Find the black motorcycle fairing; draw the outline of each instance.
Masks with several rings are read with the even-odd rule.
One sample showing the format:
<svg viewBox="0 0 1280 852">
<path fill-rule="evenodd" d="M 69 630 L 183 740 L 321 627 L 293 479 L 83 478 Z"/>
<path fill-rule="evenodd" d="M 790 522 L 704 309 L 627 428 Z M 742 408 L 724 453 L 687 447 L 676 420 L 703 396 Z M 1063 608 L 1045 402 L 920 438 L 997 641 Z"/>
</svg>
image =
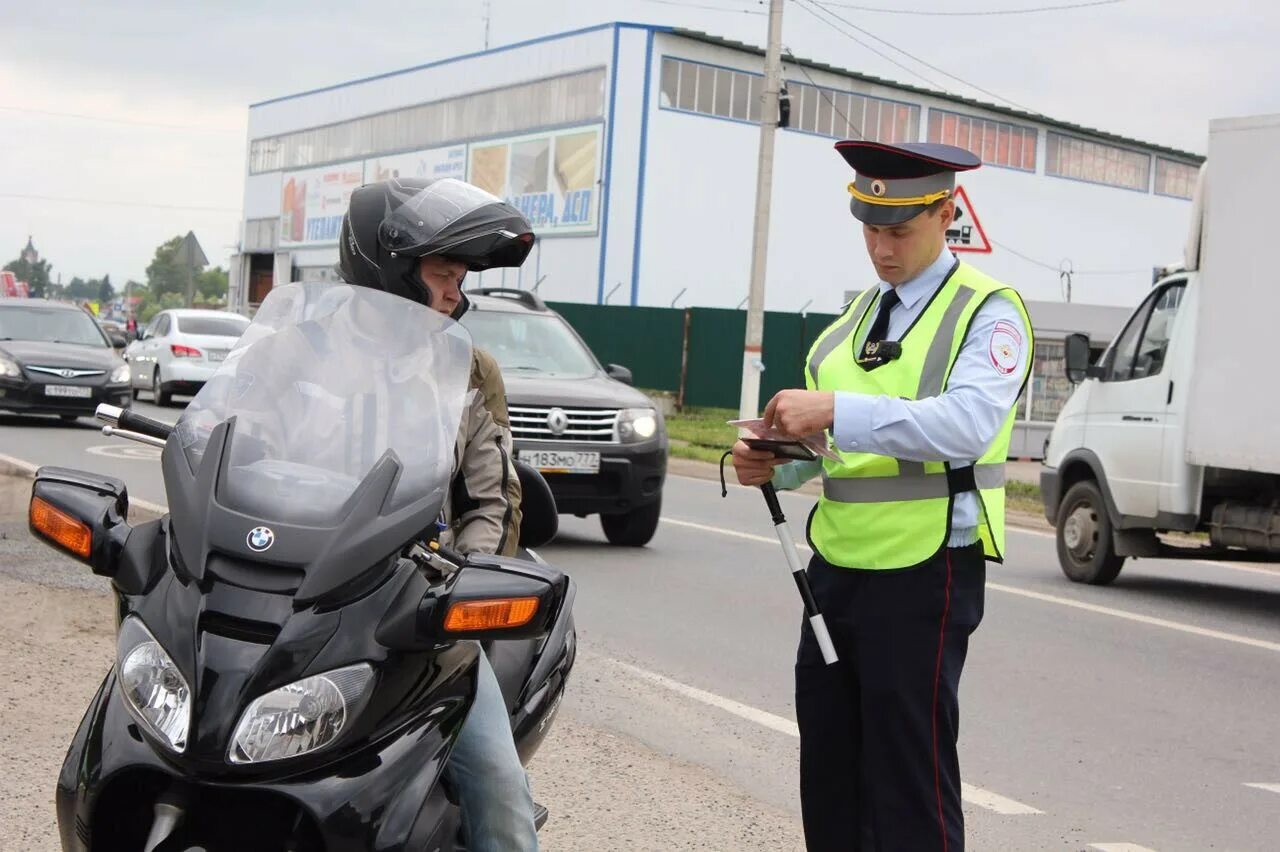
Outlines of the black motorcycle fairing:
<svg viewBox="0 0 1280 852">
<path fill-rule="evenodd" d="M 187 680 L 193 696 L 191 727 L 186 752 L 176 755 L 157 743 L 166 760 L 191 772 L 215 776 L 269 776 L 299 772 L 334 761 L 364 745 L 366 738 L 383 735 L 424 712 L 424 697 L 454 675 L 453 668 L 473 663 L 475 652 L 461 653 L 451 645 L 414 650 L 394 650 L 379 643 L 372 628 L 383 614 L 406 601 L 419 601 L 433 588 L 410 560 L 398 560 L 389 575 L 372 593 L 335 612 L 295 606 L 288 596 L 243 589 L 207 576 L 205 583 L 184 582 L 169 572 L 149 595 L 123 601 L 120 618 L 135 614 L 149 628 Z M 313 753 L 261 764 L 233 765 L 227 761 L 233 735 L 242 714 L 255 699 L 299 679 L 364 661 L 374 667 L 374 678 L 336 742 Z M 367 630 L 339 630 L 343 620 L 372 626 Z"/>
<path fill-rule="evenodd" d="M 445 652 L 457 657 L 447 680 L 432 687 L 430 706 L 391 736 L 368 742 L 362 752 L 343 762 L 336 772 L 325 766 L 244 785 L 233 779 L 213 779 L 191 775 L 172 765 L 144 740 L 123 702 L 114 671 L 109 672 L 80 725 L 59 778 L 56 801 L 63 849 L 78 852 L 139 848 L 150 825 L 154 791 L 176 786 L 187 790 L 194 805 L 190 818 L 199 822 L 217 819 L 240 827 L 236 849 L 241 852 L 279 851 L 288 837 L 261 836 L 242 827 L 253 824 L 259 807 L 263 816 L 285 805 L 294 808 L 302 821 L 323 837 L 326 852 L 440 848 L 442 843 L 428 844 L 433 835 L 442 840 L 454 816 L 438 781 L 475 688 L 475 646 L 461 644 Z M 232 800 L 251 810 L 229 811 L 215 805 Z"/>
<path fill-rule="evenodd" d="M 303 526 L 245 514 L 224 505 L 219 498 L 224 491 L 227 457 L 233 442 L 237 440 L 234 418 L 215 426 L 198 469 L 192 470 L 176 436 L 171 436 L 162 456 L 162 468 L 171 511 L 170 527 L 183 571 L 196 581 L 202 580 L 210 554 L 217 552 L 263 565 L 264 573 L 281 568 L 301 571 L 301 582 L 293 596 L 301 604 L 332 598 L 338 599 L 370 569 L 414 539 L 425 528 L 424 518 L 433 517 L 434 496 L 425 496 L 387 514 L 382 513 L 395 487 L 401 468 L 393 450 L 388 450 L 362 481 L 344 507 L 341 519 L 334 527 Z M 249 533 L 269 523 L 273 539 L 270 551 L 254 551 L 248 543 Z"/>
</svg>

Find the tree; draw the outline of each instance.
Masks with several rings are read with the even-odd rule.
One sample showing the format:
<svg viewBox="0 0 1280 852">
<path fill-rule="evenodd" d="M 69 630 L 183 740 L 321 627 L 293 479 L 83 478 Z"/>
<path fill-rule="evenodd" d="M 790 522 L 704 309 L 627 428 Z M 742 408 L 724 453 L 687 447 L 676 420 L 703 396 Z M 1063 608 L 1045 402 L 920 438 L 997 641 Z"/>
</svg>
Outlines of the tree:
<svg viewBox="0 0 1280 852">
<path fill-rule="evenodd" d="M 218 302 L 224 300 L 228 291 L 229 279 L 228 272 L 220 266 L 205 270 L 198 275 L 194 286 L 205 302 Z"/>
<path fill-rule="evenodd" d="M 30 295 L 35 298 L 45 298 L 49 291 L 50 285 L 49 277 L 51 268 L 49 261 L 44 259 L 32 263 L 20 258 L 5 265 L 3 270 L 13 272 L 19 281 L 26 281 L 30 286 Z"/>
<path fill-rule="evenodd" d="M 86 281 L 77 276 L 72 278 L 71 280 L 62 290 L 61 297 L 77 301 L 97 298 L 97 287 L 93 281 Z"/>
<path fill-rule="evenodd" d="M 109 274 L 103 276 L 98 287 L 97 298 L 102 303 L 109 302 L 115 298 L 115 293 L 114 286 L 111 284 Z"/>
<path fill-rule="evenodd" d="M 158 301 L 165 293 L 178 293 L 185 297 L 187 270 L 176 261 L 176 254 L 183 240 L 183 236 L 176 236 L 157 247 L 152 261 L 146 270 L 148 288 Z"/>
</svg>

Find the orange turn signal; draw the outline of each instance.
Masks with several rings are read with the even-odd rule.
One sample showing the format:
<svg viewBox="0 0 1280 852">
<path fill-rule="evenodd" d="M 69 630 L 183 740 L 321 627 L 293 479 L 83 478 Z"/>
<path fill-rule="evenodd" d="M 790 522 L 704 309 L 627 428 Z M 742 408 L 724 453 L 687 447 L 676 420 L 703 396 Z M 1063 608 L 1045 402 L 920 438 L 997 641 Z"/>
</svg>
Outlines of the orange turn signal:
<svg viewBox="0 0 1280 852">
<path fill-rule="evenodd" d="M 538 599 L 534 597 L 496 599 L 458 602 L 451 605 L 445 620 L 444 629 L 449 632 L 458 632 L 521 627 L 532 620 L 538 609 Z"/>
<path fill-rule="evenodd" d="M 29 517 L 30 525 L 35 531 L 79 557 L 88 561 L 92 550 L 92 532 L 88 525 L 60 510 L 41 498 L 33 496 L 29 508 Z"/>
</svg>

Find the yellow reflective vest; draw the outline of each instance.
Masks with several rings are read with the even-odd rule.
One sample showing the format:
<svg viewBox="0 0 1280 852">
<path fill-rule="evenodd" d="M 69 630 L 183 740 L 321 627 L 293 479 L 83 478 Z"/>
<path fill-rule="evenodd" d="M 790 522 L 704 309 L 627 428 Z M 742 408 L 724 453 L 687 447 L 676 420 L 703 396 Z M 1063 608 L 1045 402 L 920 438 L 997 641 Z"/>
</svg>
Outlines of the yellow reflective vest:
<svg viewBox="0 0 1280 852">
<path fill-rule="evenodd" d="M 861 569 L 901 569 L 929 561 L 945 547 L 950 535 L 954 494 L 976 489 L 981 503 L 979 534 L 987 559 L 1001 562 L 1005 543 L 1005 465 L 1016 412 L 1012 407 L 995 439 L 973 467 L 953 470 L 948 462 L 918 462 L 859 452 L 840 453 L 841 462 L 823 461 L 823 493 L 809 520 L 809 538 L 817 551 L 829 564 Z M 942 395 L 974 316 L 982 304 L 998 292 L 1010 293 L 1030 336 L 1032 324 L 1018 293 L 962 262 L 958 262 L 915 322 L 900 340 L 901 356 L 870 370 L 856 363 L 854 347 L 878 307 L 878 287 L 864 292 L 817 338 L 809 353 L 805 382 L 810 390 L 851 392 L 916 400 Z"/>
</svg>

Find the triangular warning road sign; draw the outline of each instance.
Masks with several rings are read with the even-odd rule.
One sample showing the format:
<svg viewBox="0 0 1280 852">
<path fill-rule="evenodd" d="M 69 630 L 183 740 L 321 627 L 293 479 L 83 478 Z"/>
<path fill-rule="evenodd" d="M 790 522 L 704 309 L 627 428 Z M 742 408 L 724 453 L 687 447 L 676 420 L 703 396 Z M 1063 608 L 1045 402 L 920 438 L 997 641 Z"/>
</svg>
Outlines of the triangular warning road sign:
<svg viewBox="0 0 1280 852">
<path fill-rule="evenodd" d="M 951 226 L 946 233 L 947 246 L 954 252 L 992 253 L 992 247 L 989 241 L 963 186 L 957 186 L 954 196 L 955 208 L 955 217 Z"/>
</svg>

